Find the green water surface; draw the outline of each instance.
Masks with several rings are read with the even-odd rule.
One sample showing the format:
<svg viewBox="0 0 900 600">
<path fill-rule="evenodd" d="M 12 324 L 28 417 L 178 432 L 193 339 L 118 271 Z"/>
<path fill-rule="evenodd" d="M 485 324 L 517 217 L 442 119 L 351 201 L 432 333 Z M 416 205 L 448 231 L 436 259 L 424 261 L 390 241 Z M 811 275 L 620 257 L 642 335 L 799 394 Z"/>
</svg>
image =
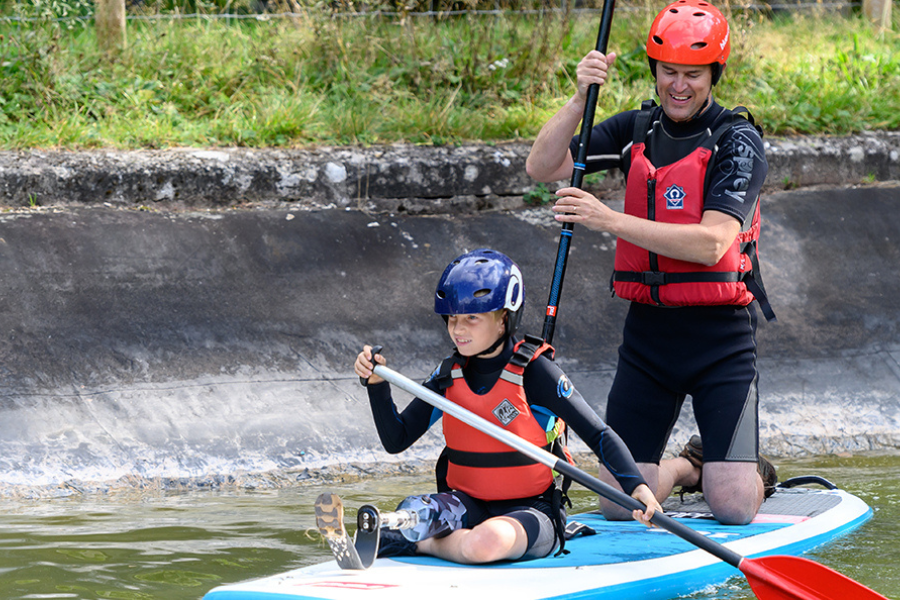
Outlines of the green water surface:
<svg viewBox="0 0 900 600">
<path fill-rule="evenodd" d="M 314 527 L 313 502 L 324 487 L 314 484 L 264 491 L 121 492 L 54 499 L 0 499 L 0 600 L 50 599 L 195 600 L 217 585 L 260 577 L 319 562 L 330 556 Z M 862 498 L 874 509 L 874 517 L 861 528 L 807 556 L 891 597 L 900 600 L 900 456 L 857 457 L 777 461 L 780 478 L 817 473 Z M 390 511 L 404 495 L 432 490 L 431 478 L 409 476 L 328 485 L 352 506 L 370 502 Z M 693 600 L 747 600 L 755 598 L 738 572 L 735 577 L 722 585 L 689 597 Z M 574 491 L 577 511 L 595 508 L 595 495 L 583 489 Z"/>
</svg>

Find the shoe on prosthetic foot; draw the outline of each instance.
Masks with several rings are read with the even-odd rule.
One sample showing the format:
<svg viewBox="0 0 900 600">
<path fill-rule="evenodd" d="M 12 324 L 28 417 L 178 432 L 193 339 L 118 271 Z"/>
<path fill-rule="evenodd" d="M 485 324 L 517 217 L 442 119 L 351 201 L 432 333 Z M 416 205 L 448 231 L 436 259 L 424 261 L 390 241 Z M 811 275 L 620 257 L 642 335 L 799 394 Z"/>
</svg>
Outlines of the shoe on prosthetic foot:
<svg viewBox="0 0 900 600">
<path fill-rule="evenodd" d="M 371 565 L 373 557 L 364 562 L 356 549 L 355 542 L 346 531 L 343 521 L 344 511 L 342 501 L 335 493 L 323 493 L 316 499 L 315 510 L 317 528 L 328 544 L 336 561 L 341 569 L 352 570 L 364 570 Z M 377 551 L 377 542 L 375 550 Z"/>
<path fill-rule="evenodd" d="M 700 469 L 701 475 L 696 484 L 692 486 L 682 486 L 679 493 L 682 498 L 685 493 L 693 493 L 702 492 L 702 477 L 703 455 L 702 441 L 699 435 L 693 435 L 678 456 L 685 458 L 695 467 Z M 774 494 L 777 483 L 777 474 L 774 466 L 764 455 L 758 454 L 757 469 L 764 485 L 764 500 Z"/>
</svg>

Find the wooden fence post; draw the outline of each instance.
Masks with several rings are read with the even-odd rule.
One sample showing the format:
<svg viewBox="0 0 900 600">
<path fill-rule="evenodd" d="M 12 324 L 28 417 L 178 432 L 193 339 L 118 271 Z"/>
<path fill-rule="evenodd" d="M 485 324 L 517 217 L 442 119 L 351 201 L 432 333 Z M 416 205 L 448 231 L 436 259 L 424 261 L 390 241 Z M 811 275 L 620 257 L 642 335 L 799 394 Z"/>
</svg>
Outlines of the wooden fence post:
<svg viewBox="0 0 900 600">
<path fill-rule="evenodd" d="M 125 0 L 96 0 L 95 11 L 95 31 L 100 49 L 108 53 L 115 53 L 125 48 L 127 43 L 126 36 Z"/>
<path fill-rule="evenodd" d="M 867 18 L 874 24 L 883 29 L 890 29 L 892 24 L 891 9 L 892 0 L 863 0 L 863 11 Z"/>
</svg>

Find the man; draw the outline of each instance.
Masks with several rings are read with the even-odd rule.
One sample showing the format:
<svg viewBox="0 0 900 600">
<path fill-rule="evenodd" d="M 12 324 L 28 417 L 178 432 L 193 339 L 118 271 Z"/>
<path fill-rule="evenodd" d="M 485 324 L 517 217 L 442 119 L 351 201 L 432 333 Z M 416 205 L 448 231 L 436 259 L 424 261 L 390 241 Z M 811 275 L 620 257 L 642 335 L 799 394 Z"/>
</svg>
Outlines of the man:
<svg viewBox="0 0 900 600">
<path fill-rule="evenodd" d="M 616 376 L 609 394 L 606 421 L 625 441 L 650 487 L 661 501 L 678 485 L 689 491 L 702 491 L 718 521 L 730 524 L 749 523 L 776 482 L 774 467 L 758 455 L 758 404 L 755 336 L 757 319 L 752 300 L 757 299 L 768 319 L 773 319 L 760 278 L 756 248 L 759 232 L 759 194 L 768 169 L 760 133 L 751 122 L 716 103 L 712 92 L 724 69 L 730 51 L 729 30 L 726 18 L 706 1 L 680 0 L 660 11 L 649 31 L 647 51 L 660 106 L 647 102 L 641 109 L 612 116 L 594 127 L 586 164 L 576 166 L 591 172 L 618 166 L 627 176 L 625 212 L 614 211 L 590 194 L 572 187 L 557 191 L 556 219 L 617 235 L 615 270 L 611 283 L 616 295 L 632 301 L 626 319 Z M 548 182 L 571 177 L 578 142 L 573 138 L 583 113 L 589 85 L 604 85 L 616 55 L 591 51 L 577 66 L 577 92 L 542 128 L 527 159 L 527 172 L 535 179 Z M 690 395 L 700 431 L 676 459 L 660 461 L 686 395 Z M 601 502 L 608 518 L 625 518 L 615 506 Z"/>
</svg>

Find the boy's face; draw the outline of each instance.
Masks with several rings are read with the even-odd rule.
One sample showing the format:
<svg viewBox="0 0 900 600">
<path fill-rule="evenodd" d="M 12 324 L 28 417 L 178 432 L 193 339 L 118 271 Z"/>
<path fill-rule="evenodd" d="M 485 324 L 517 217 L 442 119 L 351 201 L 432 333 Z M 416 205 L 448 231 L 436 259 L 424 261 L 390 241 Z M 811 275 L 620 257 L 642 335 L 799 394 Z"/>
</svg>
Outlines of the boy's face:
<svg viewBox="0 0 900 600">
<path fill-rule="evenodd" d="M 502 310 L 497 312 L 457 315 L 449 315 L 447 323 L 448 332 L 459 353 L 463 356 L 470 357 L 480 354 L 492 346 L 505 333 L 505 327 Z M 499 348 L 488 357 L 495 356 L 501 352 L 503 348 Z"/>
</svg>

